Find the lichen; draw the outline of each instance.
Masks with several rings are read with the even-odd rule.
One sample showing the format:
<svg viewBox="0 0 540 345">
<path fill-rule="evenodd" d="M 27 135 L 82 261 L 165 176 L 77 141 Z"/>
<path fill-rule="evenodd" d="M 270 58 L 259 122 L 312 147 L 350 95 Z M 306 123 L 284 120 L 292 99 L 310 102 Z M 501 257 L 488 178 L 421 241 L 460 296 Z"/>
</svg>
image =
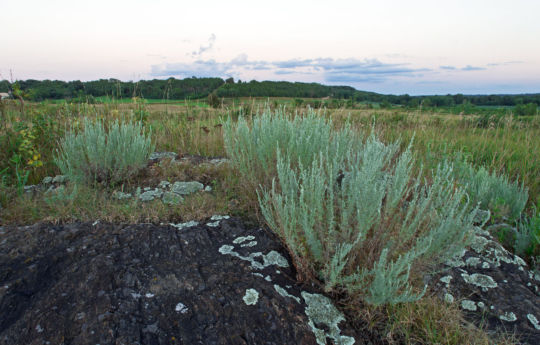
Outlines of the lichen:
<svg viewBox="0 0 540 345">
<path fill-rule="evenodd" d="M 247 243 L 241 245 L 241 247 L 252 247 L 256 245 L 257 245 L 257 241 L 251 241 Z"/>
<path fill-rule="evenodd" d="M 444 300 L 445 302 L 450 304 L 454 302 L 454 298 L 453 295 L 449 294 L 450 293 L 445 293 L 444 298 Z"/>
<path fill-rule="evenodd" d="M 255 289 L 246 289 L 245 295 L 243 297 L 243 301 L 244 301 L 246 305 L 255 305 L 258 301 L 259 294 L 258 293 Z"/>
<path fill-rule="evenodd" d="M 526 316 L 528 320 L 529 320 L 536 330 L 540 330 L 540 325 L 538 319 L 532 314 L 527 314 Z"/>
<path fill-rule="evenodd" d="M 294 299 L 297 303 L 301 303 L 301 302 L 300 298 L 290 294 L 284 289 L 278 285 L 276 284 L 274 284 L 274 288 L 278 293 L 279 294 L 284 297 L 288 297 Z"/>
<path fill-rule="evenodd" d="M 185 229 L 186 228 L 195 226 L 199 224 L 198 222 L 194 221 L 187 221 L 189 222 L 175 224 L 171 223 L 169 224 L 174 227 L 175 227 L 179 230 Z"/>
<path fill-rule="evenodd" d="M 215 227 L 219 226 L 220 222 L 218 221 L 214 222 L 208 223 L 206 225 L 210 227 Z"/>
<path fill-rule="evenodd" d="M 475 267 L 480 264 L 481 260 L 479 258 L 475 257 L 470 257 L 466 259 L 466 265 L 470 267 Z"/>
<path fill-rule="evenodd" d="M 238 244 L 242 243 L 246 241 L 250 241 L 255 239 L 255 237 L 250 235 L 248 236 L 242 236 L 235 239 L 233 241 L 234 244 Z"/>
<path fill-rule="evenodd" d="M 442 277 L 441 276 L 440 281 L 441 281 L 447 285 L 448 286 L 453 277 L 450 275 Z"/>
<path fill-rule="evenodd" d="M 462 300 L 461 303 L 461 307 L 466 310 L 472 311 L 476 311 L 477 309 L 476 302 L 469 300 Z"/>
<path fill-rule="evenodd" d="M 499 315 L 499 319 L 504 320 L 502 321 L 513 322 L 517 320 L 517 319 L 516 315 L 512 312 L 506 312 L 502 315 Z"/>
<path fill-rule="evenodd" d="M 317 343 L 320 345 L 326 345 L 326 338 L 328 337 L 334 340 L 336 344 L 351 345 L 355 343 L 354 338 L 340 335 L 341 332 L 338 326 L 340 322 L 345 320 L 343 315 L 331 302 L 327 297 L 319 294 L 312 294 L 302 291 L 301 294 L 307 305 L 305 312 L 309 319 L 308 323 L 315 335 Z M 328 327 L 329 331 L 327 332 L 316 327 L 315 324 L 323 324 Z"/>
<path fill-rule="evenodd" d="M 229 219 L 230 217 L 226 215 L 214 215 L 209 219 L 215 221 L 216 221 Z"/>
<path fill-rule="evenodd" d="M 231 255 L 245 261 L 249 261 L 251 263 L 251 267 L 255 269 L 263 269 L 269 266 L 274 265 L 281 267 L 289 267 L 287 260 L 276 251 L 271 251 L 265 255 L 260 252 L 250 253 L 247 257 L 240 254 L 234 251 L 234 247 L 230 245 L 222 245 L 218 250 L 221 254 L 226 255 Z M 264 263 L 261 263 L 254 258 L 262 257 Z"/>
<path fill-rule="evenodd" d="M 465 282 L 471 284 L 487 289 L 488 288 L 494 288 L 498 286 L 498 285 L 491 276 L 475 273 L 471 275 L 470 275 L 466 273 L 462 273 L 461 275 Z"/>
<path fill-rule="evenodd" d="M 189 309 L 182 303 L 178 303 L 175 307 L 175 311 L 178 312 L 182 313 L 183 314 L 187 313 Z"/>
</svg>

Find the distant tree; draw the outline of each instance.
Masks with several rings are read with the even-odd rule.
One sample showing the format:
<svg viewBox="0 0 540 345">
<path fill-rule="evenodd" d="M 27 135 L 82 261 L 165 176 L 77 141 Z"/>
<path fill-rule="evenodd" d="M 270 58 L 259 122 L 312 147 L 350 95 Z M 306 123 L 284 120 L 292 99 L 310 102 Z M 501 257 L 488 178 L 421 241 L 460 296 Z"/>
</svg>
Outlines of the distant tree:
<svg viewBox="0 0 540 345">
<path fill-rule="evenodd" d="M 214 108 L 218 108 L 220 104 L 220 100 L 215 91 L 209 94 L 207 98 L 207 101 L 210 106 Z"/>
<path fill-rule="evenodd" d="M 234 78 L 232 77 L 228 78 L 225 80 L 226 85 L 227 84 L 234 84 Z"/>
</svg>

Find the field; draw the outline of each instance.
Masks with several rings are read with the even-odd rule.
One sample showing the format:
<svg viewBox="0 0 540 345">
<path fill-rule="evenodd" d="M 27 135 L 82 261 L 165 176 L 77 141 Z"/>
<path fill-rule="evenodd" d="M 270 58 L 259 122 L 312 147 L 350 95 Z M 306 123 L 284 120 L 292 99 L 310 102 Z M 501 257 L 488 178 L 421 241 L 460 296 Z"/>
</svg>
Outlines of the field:
<svg viewBox="0 0 540 345">
<path fill-rule="evenodd" d="M 87 118 L 93 121 L 131 123 L 140 121 L 146 134 L 150 136 L 157 152 L 174 151 L 181 157 L 200 158 L 223 158 L 228 156 L 223 137 L 227 123 L 234 127 L 239 118 L 245 118 L 250 125 L 267 109 L 271 112 L 285 108 L 285 113 L 303 116 L 311 112 L 304 102 L 284 99 L 240 99 L 228 101 L 221 107 L 213 108 L 200 101 L 119 100 L 100 99 L 99 104 L 55 102 L 31 103 L 25 105 L 24 110 L 15 101 L 6 101 L 0 104 L 0 225 L 29 224 L 43 221 L 57 223 L 79 220 L 86 221 L 100 220 L 114 222 L 181 222 L 204 219 L 215 214 L 228 214 L 260 223 L 264 223 L 255 189 L 250 189 L 250 182 L 231 165 L 206 165 L 176 164 L 168 159 L 148 167 L 113 186 L 106 183 L 84 184 L 69 184 L 61 194 L 31 193 L 26 186 L 38 184 L 46 177 L 60 175 L 61 171 L 55 162 L 61 141 L 70 130 L 81 131 Z M 316 116 L 331 120 L 335 130 L 346 128 L 363 137 L 374 134 L 385 144 L 399 141 L 400 152 L 404 152 L 410 144 L 414 160 L 413 171 L 427 181 L 431 181 L 438 164 L 444 161 L 468 164 L 477 170 L 483 167 L 494 176 L 521 184 L 528 190 L 528 197 L 523 211 L 516 216 L 509 211 L 510 201 L 501 197 L 488 204 L 493 218 L 515 223 L 540 224 L 538 212 L 540 208 L 540 116 L 515 117 L 510 114 L 494 116 L 473 114 L 468 115 L 395 108 L 378 110 L 359 105 L 351 109 L 319 109 Z M 357 314 L 368 315 L 375 328 L 390 320 L 391 332 L 415 339 L 429 338 L 434 343 L 468 343 L 473 339 L 479 343 L 488 343 L 488 336 L 480 330 L 464 327 L 460 310 L 439 304 L 427 297 L 417 302 L 383 307 L 355 306 Z M 145 203 L 116 200 L 110 197 L 114 191 L 131 191 L 140 186 L 155 186 L 161 181 L 195 181 L 212 186 L 214 192 L 189 196 L 180 205 L 167 205 L 160 202 Z M 539 253 L 538 241 L 526 250 L 526 259 L 533 266 Z M 496 235 L 512 251 L 512 239 L 503 233 Z"/>
</svg>

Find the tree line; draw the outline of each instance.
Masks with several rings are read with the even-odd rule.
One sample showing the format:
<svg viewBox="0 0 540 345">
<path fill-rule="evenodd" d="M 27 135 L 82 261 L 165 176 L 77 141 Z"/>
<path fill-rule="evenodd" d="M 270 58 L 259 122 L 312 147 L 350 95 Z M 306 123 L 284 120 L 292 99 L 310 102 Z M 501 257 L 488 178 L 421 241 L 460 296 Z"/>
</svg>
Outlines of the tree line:
<svg viewBox="0 0 540 345">
<path fill-rule="evenodd" d="M 449 107 L 465 105 L 486 106 L 519 106 L 525 109 L 540 105 L 540 93 L 532 94 L 506 95 L 466 95 L 460 94 L 413 96 L 407 94 L 401 95 L 382 94 L 357 90 L 349 86 L 330 86 L 317 83 L 311 83 L 276 81 L 255 81 L 245 82 L 231 78 L 224 80 L 220 78 L 199 78 L 194 77 L 182 79 L 159 79 L 136 81 L 122 81 L 115 79 L 104 79 L 84 82 L 80 81 L 38 80 L 23 80 L 12 83 L 6 80 L 0 81 L 0 92 L 8 92 L 13 91 L 14 87 L 22 91 L 27 99 L 34 101 L 42 101 L 48 99 L 62 99 L 87 101 L 93 97 L 109 96 L 116 98 L 123 98 L 140 97 L 148 99 L 182 100 L 189 99 L 201 99 L 210 96 L 214 98 L 261 97 L 322 98 L 345 100 L 351 102 L 365 102 L 386 105 L 399 105 L 409 107 Z"/>
</svg>

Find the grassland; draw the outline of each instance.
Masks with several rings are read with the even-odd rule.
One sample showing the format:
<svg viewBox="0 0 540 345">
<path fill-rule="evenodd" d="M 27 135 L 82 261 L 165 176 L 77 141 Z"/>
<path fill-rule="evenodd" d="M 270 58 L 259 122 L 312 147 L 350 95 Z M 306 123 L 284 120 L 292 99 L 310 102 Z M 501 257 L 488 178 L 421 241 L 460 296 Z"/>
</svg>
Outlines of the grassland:
<svg viewBox="0 0 540 345">
<path fill-rule="evenodd" d="M 103 100 L 98 104 L 45 103 L 27 104 L 23 113 L 15 102 L 7 101 L 0 104 L 0 220 L 2 224 L 27 224 L 41 221 L 56 222 L 98 219 L 117 222 L 176 222 L 202 219 L 213 214 L 230 214 L 254 221 L 261 221 L 255 193 L 246 192 L 245 181 L 229 166 L 195 166 L 188 164 L 174 164 L 166 160 L 147 169 L 142 173 L 113 188 L 105 185 L 87 186 L 69 186 L 63 196 L 32 195 L 24 192 L 24 185 L 37 184 L 46 176 L 54 176 L 61 173 L 53 161 L 60 140 L 69 129 L 80 128 L 84 118 L 100 119 L 104 121 L 142 121 L 156 146 L 156 151 L 173 151 L 181 155 L 192 155 L 208 157 L 226 157 L 222 126 L 226 118 L 252 117 L 265 107 L 290 107 L 290 113 L 304 114 L 308 109 L 304 107 L 292 108 L 293 99 L 237 99 L 215 109 L 199 101 L 170 102 L 121 100 Z M 321 110 L 320 115 L 332 119 L 337 128 L 347 124 L 364 136 L 374 131 L 385 143 L 400 139 L 403 149 L 412 141 L 413 150 L 426 173 L 443 159 L 464 158 L 474 165 L 523 182 L 530 192 L 525 214 L 534 217 L 535 207 L 540 208 L 540 116 L 519 118 L 511 116 L 487 118 L 477 115 L 458 115 L 396 109 L 370 109 L 358 105 L 357 109 L 337 109 Z M 437 304 L 428 298 L 414 304 L 382 308 L 354 306 L 356 313 L 366 316 L 375 328 L 382 329 L 400 340 L 413 339 L 422 343 L 437 343 L 454 344 L 473 343 L 486 344 L 493 340 L 479 329 L 463 326 L 464 322 L 459 310 Z M 215 187 L 213 192 L 188 197 L 184 203 L 169 207 L 158 201 L 148 203 L 115 201 L 109 197 L 114 189 L 132 189 L 138 186 L 154 186 L 162 180 L 197 180 Z"/>
</svg>

